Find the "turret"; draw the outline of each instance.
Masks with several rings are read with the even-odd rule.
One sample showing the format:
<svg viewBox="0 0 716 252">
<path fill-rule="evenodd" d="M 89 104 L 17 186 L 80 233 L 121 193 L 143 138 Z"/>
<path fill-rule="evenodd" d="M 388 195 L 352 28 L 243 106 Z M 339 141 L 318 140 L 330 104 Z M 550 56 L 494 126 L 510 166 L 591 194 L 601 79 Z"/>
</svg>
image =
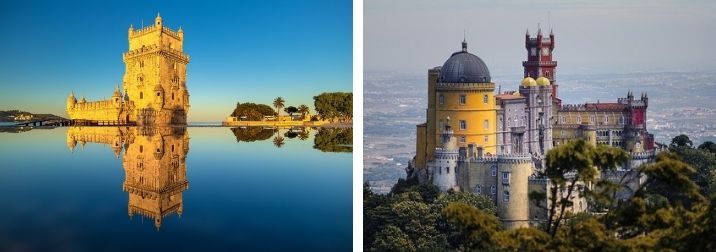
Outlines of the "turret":
<svg viewBox="0 0 716 252">
<path fill-rule="evenodd" d="M 77 102 L 76 98 L 75 97 L 73 92 L 71 92 L 68 97 L 67 100 L 67 108 L 69 109 L 73 107 L 74 107 Z"/>
<path fill-rule="evenodd" d="M 128 36 L 131 37 L 133 35 L 134 31 L 133 25 L 131 23 L 130 26 L 128 30 Z"/>
<path fill-rule="evenodd" d="M 119 106 L 121 103 L 122 98 L 122 94 L 120 90 L 118 84 L 115 89 L 112 98 L 112 100 L 115 106 Z"/>
<path fill-rule="evenodd" d="M 156 18 L 155 19 L 155 25 L 160 28 L 162 27 L 162 19 L 159 13 L 158 13 Z"/>
<path fill-rule="evenodd" d="M 457 168 L 458 164 L 459 150 L 457 147 L 457 139 L 453 136 L 453 132 L 450 125 L 450 118 L 447 116 L 445 127 L 442 133 L 442 143 L 435 151 L 435 160 L 432 165 L 433 179 L 433 184 L 439 188 L 443 192 L 450 190 L 450 189 L 459 190 L 457 183 Z"/>
</svg>

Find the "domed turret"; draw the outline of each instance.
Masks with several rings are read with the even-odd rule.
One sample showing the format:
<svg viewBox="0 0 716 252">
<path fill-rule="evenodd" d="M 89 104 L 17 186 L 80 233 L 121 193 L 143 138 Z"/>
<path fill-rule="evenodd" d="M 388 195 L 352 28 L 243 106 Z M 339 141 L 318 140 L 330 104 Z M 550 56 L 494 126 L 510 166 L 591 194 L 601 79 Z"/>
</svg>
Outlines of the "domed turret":
<svg viewBox="0 0 716 252">
<path fill-rule="evenodd" d="M 156 18 L 155 19 L 155 25 L 158 26 L 162 26 L 162 19 L 159 13 L 158 13 Z"/>
<path fill-rule="evenodd" d="M 521 85 L 526 88 L 534 86 L 538 85 L 536 84 L 538 83 L 534 79 L 530 77 L 526 77 L 521 81 Z"/>
<path fill-rule="evenodd" d="M 117 86 L 113 93 L 113 96 L 111 97 L 116 97 L 121 98 L 122 96 L 122 94 L 118 86 Z"/>
<path fill-rule="evenodd" d="M 462 41 L 462 50 L 451 55 L 451 56 L 443 65 L 440 73 L 439 82 L 446 83 L 487 83 L 491 81 L 490 73 L 484 61 L 477 56 L 468 52 L 467 49 L 467 41 Z"/>
<path fill-rule="evenodd" d="M 74 107 L 74 106 L 77 102 L 76 98 L 75 97 L 73 92 L 71 92 L 68 97 L 67 100 L 67 107 L 69 108 Z"/>
<path fill-rule="evenodd" d="M 537 84 L 537 85 L 542 86 L 549 86 L 551 84 L 550 80 L 545 77 L 540 77 L 536 80 Z"/>
<path fill-rule="evenodd" d="M 82 103 L 86 103 L 86 100 L 84 96 L 82 96 L 79 102 Z"/>
</svg>

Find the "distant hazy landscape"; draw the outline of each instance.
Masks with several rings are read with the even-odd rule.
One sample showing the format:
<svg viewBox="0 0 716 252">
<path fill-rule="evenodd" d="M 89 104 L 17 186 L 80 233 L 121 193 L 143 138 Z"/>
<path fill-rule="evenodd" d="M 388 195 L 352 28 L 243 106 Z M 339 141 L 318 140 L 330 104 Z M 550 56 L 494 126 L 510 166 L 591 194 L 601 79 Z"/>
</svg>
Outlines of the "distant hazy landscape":
<svg viewBox="0 0 716 252">
<path fill-rule="evenodd" d="M 650 133 L 654 134 L 657 142 L 667 143 L 677 134 L 687 134 L 697 144 L 706 141 L 716 141 L 716 96 L 716 70 L 706 72 L 672 72 L 650 73 L 608 74 L 558 74 L 559 94 L 565 104 L 574 104 L 588 102 L 615 102 L 618 97 L 624 97 L 630 89 L 637 98 L 644 92 L 648 92 L 649 102 L 647 127 Z M 364 180 L 369 181 L 376 192 L 387 192 L 397 179 L 405 176 L 405 167 L 414 154 L 415 148 L 415 125 L 425 122 L 425 110 L 427 106 L 427 71 L 420 73 L 382 72 L 367 72 L 364 76 Z M 492 79 L 502 91 L 517 90 L 521 76 L 517 75 L 503 76 L 497 75 Z"/>
</svg>

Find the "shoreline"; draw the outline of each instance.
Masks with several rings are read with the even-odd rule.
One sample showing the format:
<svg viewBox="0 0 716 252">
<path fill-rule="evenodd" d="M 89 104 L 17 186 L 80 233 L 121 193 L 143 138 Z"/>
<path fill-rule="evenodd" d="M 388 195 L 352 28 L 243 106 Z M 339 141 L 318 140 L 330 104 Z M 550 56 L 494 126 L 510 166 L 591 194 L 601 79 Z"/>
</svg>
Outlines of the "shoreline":
<svg viewBox="0 0 716 252">
<path fill-rule="evenodd" d="M 316 125 L 251 125 L 233 125 L 211 124 L 201 125 L 197 124 L 177 125 L 148 125 L 143 127 L 177 127 L 179 128 L 190 127 L 194 127 L 198 128 L 205 127 L 224 127 L 228 128 L 247 127 L 262 127 L 279 128 L 302 127 L 325 128 L 351 128 L 353 127 L 352 123 L 326 123 L 328 124 Z M 129 126 L 115 125 L 105 125 L 97 126 L 99 125 L 85 126 L 28 126 L 6 125 L 0 125 L 0 128 L 25 128 L 42 129 L 46 129 L 66 127 L 142 127 L 142 126 L 133 125 Z"/>
</svg>

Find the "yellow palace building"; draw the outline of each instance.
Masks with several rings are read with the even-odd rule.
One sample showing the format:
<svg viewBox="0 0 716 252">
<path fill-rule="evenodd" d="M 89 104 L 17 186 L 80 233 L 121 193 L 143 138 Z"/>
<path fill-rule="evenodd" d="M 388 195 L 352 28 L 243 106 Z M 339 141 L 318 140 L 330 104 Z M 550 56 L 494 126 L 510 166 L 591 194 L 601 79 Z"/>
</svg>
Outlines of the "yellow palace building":
<svg viewBox="0 0 716 252">
<path fill-rule="evenodd" d="M 442 130 L 448 122 L 457 140 L 457 147 L 466 147 L 471 144 L 480 152 L 486 155 L 496 155 L 496 118 L 497 112 L 494 94 L 495 84 L 491 82 L 490 73 L 484 61 L 467 50 L 467 41 L 462 41 L 462 51 L 454 52 L 447 61 L 440 67 L 436 67 L 428 71 L 428 99 L 427 122 L 417 126 L 416 153 L 414 164 L 417 169 L 426 167 L 427 163 L 433 159 L 435 149 L 440 141 Z"/>
</svg>

